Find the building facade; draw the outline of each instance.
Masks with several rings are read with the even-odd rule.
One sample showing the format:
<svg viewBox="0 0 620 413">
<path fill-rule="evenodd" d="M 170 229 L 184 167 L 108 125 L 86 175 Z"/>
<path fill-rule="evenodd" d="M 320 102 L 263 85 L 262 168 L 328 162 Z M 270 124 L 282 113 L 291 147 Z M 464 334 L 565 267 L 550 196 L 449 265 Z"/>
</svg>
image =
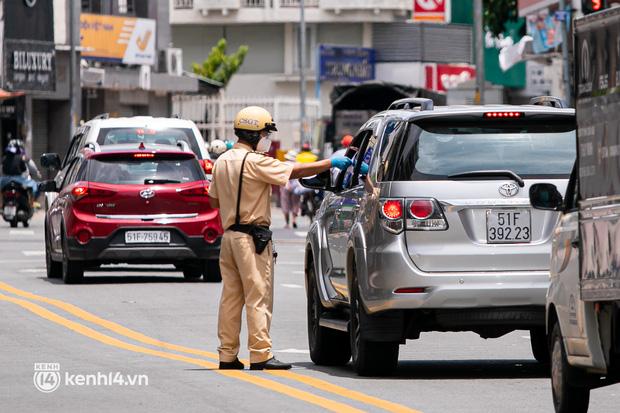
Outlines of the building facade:
<svg viewBox="0 0 620 413">
<path fill-rule="evenodd" d="M 310 102 L 320 108 L 317 117 L 329 117 L 331 113 L 330 94 L 337 82 L 328 80 L 317 83 L 318 50 L 320 45 L 349 46 L 360 48 L 374 48 L 376 58 L 374 70 L 375 80 L 398 83 L 409 86 L 434 88 L 437 84 L 427 80 L 433 73 L 427 74 L 429 64 L 434 69 L 437 64 L 457 64 L 471 67 L 473 53 L 471 47 L 472 33 L 470 25 L 450 24 L 450 1 L 443 2 L 447 5 L 442 22 L 412 22 L 414 2 L 409 0 L 306 0 L 304 10 L 306 25 L 305 66 L 306 88 Z M 225 91 L 226 98 L 248 101 L 270 98 L 300 99 L 299 37 L 300 0 L 170 0 L 171 37 L 174 47 L 183 50 L 183 68 L 190 71 L 193 63 L 202 63 L 220 37 L 228 41 L 229 53 L 246 44 L 250 49 L 239 72 L 233 76 Z M 299 135 L 292 139 L 299 143 Z"/>
</svg>

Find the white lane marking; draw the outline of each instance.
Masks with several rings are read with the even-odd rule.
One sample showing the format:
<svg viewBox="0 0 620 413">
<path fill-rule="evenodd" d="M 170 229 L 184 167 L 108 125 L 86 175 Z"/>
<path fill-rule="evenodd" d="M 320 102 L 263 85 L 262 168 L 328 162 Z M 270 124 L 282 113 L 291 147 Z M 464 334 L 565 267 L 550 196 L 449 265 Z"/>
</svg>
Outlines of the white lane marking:
<svg viewBox="0 0 620 413">
<path fill-rule="evenodd" d="M 47 270 L 44 268 L 32 268 L 30 269 L 24 269 L 18 271 L 21 273 L 43 273 Z"/>
<path fill-rule="evenodd" d="M 45 251 L 43 250 L 26 250 L 22 251 L 22 254 L 26 256 L 43 256 L 45 255 Z"/>
<path fill-rule="evenodd" d="M 528 335 L 524 335 L 526 336 L 521 336 L 521 338 L 525 339 L 529 339 L 528 340 L 532 338 Z"/>
<path fill-rule="evenodd" d="M 305 288 L 301 285 L 295 284 L 288 284 L 284 283 L 279 285 L 283 286 L 281 287 L 296 289 L 300 289 Z"/>
<path fill-rule="evenodd" d="M 294 234 L 299 237 L 306 237 L 307 235 L 307 231 L 295 231 Z"/>
<path fill-rule="evenodd" d="M 290 262 L 292 261 L 276 261 L 276 265 L 301 265 L 303 264 L 303 260 L 299 260 L 301 261 Z"/>
<path fill-rule="evenodd" d="M 15 229 L 9 231 L 10 236 L 11 235 L 35 235 L 34 230 L 24 230 L 22 229 L 14 230 Z"/>
<path fill-rule="evenodd" d="M 303 271 L 292 271 L 293 274 L 305 274 L 305 272 Z"/>
<path fill-rule="evenodd" d="M 0 260 L 0 264 L 9 263 L 33 263 L 33 261 L 37 261 L 35 259 L 31 258 L 29 259 L 14 259 L 16 260 L 8 259 Z"/>
<path fill-rule="evenodd" d="M 273 352 L 280 353 L 284 353 L 303 354 L 309 354 L 309 350 L 305 349 L 300 349 L 290 348 L 288 349 L 276 350 Z"/>
</svg>

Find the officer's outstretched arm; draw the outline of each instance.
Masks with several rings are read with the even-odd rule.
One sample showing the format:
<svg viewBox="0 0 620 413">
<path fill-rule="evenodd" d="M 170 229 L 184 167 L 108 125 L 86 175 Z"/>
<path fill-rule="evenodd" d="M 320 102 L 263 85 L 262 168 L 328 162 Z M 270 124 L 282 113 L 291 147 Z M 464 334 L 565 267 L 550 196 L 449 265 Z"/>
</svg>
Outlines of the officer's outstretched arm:
<svg viewBox="0 0 620 413">
<path fill-rule="evenodd" d="M 352 162 L 350 158 L 337 156 L 331 159 L 328 159 L 315 162 L 305 163 L 296 163 L 290 176 L 290 179 L 297 179 L 299 178 L 313 176 L 326 171 L 333 167 L 340 169 L 345 169 L 349 167 Z"/>
</svg>

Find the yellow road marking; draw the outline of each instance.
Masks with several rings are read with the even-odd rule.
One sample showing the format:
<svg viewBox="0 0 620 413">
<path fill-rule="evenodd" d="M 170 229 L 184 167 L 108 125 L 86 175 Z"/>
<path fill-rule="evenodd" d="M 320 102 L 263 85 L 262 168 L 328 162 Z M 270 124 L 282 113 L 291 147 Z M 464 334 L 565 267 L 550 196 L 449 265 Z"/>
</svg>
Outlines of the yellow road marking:
<svg viewBox="0 0 620 413">
<path fill-rule="evenodd" d="M 15 304 L 39 316 L 104 344 L 134 352 L 187 363 L 211 369 L 215 372 L 222 375 L 247 382 L 321 407 L 334 412 L 347 412 L 356 413 L 362 411 L 346 404 L 338 402 L 271 380 L 245 373 L 241 371 L 227 370 L 217 370 L 217 364 L 208 361 L 156 350 L 128 343 L 98 332 L 88 327 L 63 317 L 29 301 L 5 295 L 0 293 L 0 300 Z"/>
<path fill-rule="evenodd" d="M 79 318 L 105 328 L 118 334 L 143 343 L 170 350 L 206 357 L 218 361 L 218 354 L 202 350 L 174 344 L 155 339 L 111 321 L 99 317 L 72 304 L 63 301 L 42 296 L 18 289 L 0 281 L 0 289 L 25 298 L 49 304 L 65 311 Z M 396 403 L 391 402 L 356 391 L 316 378 L 288 371 L 265 371 L 269 374 L 300 382 L 315 388 L 383 409 L 390 412 L 401 413 L 420 413 L 419 411 Z"/>
</svg>

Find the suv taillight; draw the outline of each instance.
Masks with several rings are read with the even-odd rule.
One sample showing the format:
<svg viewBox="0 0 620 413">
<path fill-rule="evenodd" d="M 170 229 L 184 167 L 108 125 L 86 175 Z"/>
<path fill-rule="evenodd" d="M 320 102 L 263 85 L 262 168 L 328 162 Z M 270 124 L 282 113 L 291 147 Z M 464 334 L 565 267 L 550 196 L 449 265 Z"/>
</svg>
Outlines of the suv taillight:
<svg viewBox="0 0 620 413">
<path fill-rule="evenodd" d="M 447 230 L 448 225 L 440 205 L 435 199 L 407 199 L 407 205 L 408 215 L 406 221 L 406 230 L 421 230 L 432 231 L 436 230 L 440 231 Z"/>
<path fill-rule="evenodd" d="M 380 221 L 383 228 L 388 231 L 395 234 L 402 232 L 403 228 L 403 199 L 384 199 L 380 201 L 381 206 L 380 217 Z"/>
<path fill-rule="evenodd" d="M 380 221 L 383 228 L 392 233 L 397 234 L 403 231 L 403 229 L 412 230 L 437 231 L 442 231 L 448 229 L 448 225 L 440 205 L 435 199 L 382 199 L 380 202 L 381 207 L 380 214 Z"/>
</svg>

